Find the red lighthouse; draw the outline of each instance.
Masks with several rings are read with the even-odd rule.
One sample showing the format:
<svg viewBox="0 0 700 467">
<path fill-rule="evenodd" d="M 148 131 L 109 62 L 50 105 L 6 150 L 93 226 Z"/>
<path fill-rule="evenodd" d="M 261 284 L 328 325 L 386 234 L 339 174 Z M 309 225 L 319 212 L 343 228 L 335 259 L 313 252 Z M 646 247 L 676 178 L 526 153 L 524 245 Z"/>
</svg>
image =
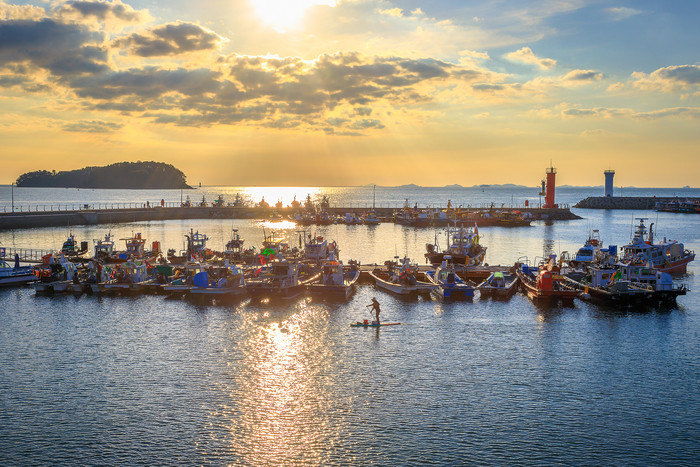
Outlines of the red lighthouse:
<svg viewBox="0 0 700 467">
<path fill-rule="evenodd" d="M 547 168 L 546 173 L 546 184 L 545 203 L 542 208 L 556 208 L 557 206 L 555 203 L 555 187 L 556 169 L 551 166 L 551 163 L 549 168 Z"/>
</svg>

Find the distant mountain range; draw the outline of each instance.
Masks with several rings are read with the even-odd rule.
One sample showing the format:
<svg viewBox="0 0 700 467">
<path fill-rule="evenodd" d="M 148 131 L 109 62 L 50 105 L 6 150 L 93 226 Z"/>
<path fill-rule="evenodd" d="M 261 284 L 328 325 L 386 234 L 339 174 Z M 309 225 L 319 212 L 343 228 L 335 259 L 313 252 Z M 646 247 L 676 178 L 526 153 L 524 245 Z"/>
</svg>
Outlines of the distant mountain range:
<svg viewBox="0 0 700 467">
<path fill-rule="evenodd" d="M 30 172 L 20 175 L 16 182 L 16 187 L 50 187 L 73 188 L 116 189 L 190 189 L 183 172 L 169 164 L 158 162 L 122 162 L 100 167 L 88 167 L 76 170 L 56 172 L 52 172 L 45 170 Z"/>
</svg>

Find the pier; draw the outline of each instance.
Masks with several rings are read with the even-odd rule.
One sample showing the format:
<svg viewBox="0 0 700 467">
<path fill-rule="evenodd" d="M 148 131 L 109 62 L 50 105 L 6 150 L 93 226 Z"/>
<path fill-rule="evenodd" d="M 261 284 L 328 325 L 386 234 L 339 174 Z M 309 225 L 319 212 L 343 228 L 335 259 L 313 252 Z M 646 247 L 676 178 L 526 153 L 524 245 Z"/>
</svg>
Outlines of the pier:
<svg viewBox="0 0 700 467">
<path fill-rule="evenodd" d="M 69 227 L 79 225 L 89 225 L 112 224 L 153 221 L 197 219 L 268 219 L 275 213 L 284 216 L 289 216 L 300 210 L 292 208 L 213 206 L 148 206 L 136 206 L 95 208 L 89 205 L 78 205 L 74 206 L 65 206 L 63 210 L 41 209 L 0 213 L 0 228 L 5 230 L 14 229 L 47 227 Z M 571 212 L 568 206 L 562 204 L 556 208 L 544 208 L 496 204 L 461 207 L 465 210 L 489 212 L 491 210 L 517 210 L 524 213 L 530 213 L 533 220 L 571 220 L 581 218 Z M 361 213 L 373 209 L 369 206 L 355 206 L 353 207 L 330 207 L 326 209 L 330 214 L 343 216 L 347 213 Z M 393 222 L 392 217 L 397 207 L 379 207 L 374 209 L 383 222 Z M 430 207 L 430 209 L 446 209 L 446 207 Z"/>
<path fill-rule="evenodd" d="M 575 204 L 574 208 L 591 209 L 610 209 L 633 210 L 653 210 L 657 203 L 663 203 L 670 202 L 678 198 L 676 197 L 589 197 Z"/>
</svg>

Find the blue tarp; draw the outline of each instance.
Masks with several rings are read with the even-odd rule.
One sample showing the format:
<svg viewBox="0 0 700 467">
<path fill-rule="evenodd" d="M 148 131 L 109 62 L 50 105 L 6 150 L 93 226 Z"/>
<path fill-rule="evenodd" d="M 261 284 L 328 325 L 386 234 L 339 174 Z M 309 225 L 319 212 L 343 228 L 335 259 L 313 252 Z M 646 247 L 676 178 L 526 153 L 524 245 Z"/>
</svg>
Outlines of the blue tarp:
<svg viewBox="0 0 700 467">
<path fill-rule="evenodd" d="M 206 271 L 196 273 L 193 279 L 193 284 L 197 287 L 207 288 L 209 285 L 208 276 L 208 272 Z"/>
</svg>

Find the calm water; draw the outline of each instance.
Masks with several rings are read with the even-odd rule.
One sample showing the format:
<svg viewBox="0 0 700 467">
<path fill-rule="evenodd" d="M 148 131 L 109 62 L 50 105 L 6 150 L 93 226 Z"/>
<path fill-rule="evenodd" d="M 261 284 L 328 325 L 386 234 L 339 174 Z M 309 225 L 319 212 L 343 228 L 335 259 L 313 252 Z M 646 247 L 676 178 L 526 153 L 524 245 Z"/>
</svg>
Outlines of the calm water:
<svg viewBox="0 0 700 467">
<path fill-rule="evenodd" d="M 700 460 L 700 355 L 699 260 L 682 279 L 692 290 L 674 308 L 653 310 L 614 310 L 578 301 L 568 307 L 538 307 L 520 294 L 506 302 L 476 299 L 471 303 L 444 303 L 425 297 L 404 301 L 363 284 L 348 304 L 300 300 L 283 305 L 250 303 L 247 299 L 212 305 L 156 297 L 38 297 L 31 288 L 0 289 L 0 462 L 4 464 L 245 464 L 352 464 L 407 465 L 475 463 L 599 464 L 697 464 Z M 659 235 L 678 239 L 700 253 L 700 216 L 646 212 L 576 210 L 585 219 L 516 229 L 480 228 L 489 264 L 512 264 L 517 258 L 578 249 L 592 228 L 600 229 L 603 242 L 620 245 L 628 241 L 633 217 L 645 216 L 657 224 Z M 342 258 L 380 263 L 396 254 L 422 258 L 425 243 L 435 239 L 435 231 L 386 224 L 375 227 L 355 226 L 316 227 L 314 231 L 338 242 Z M 286 236 L 293 245 L 299 237 L 292 224 L 262 224 L 249 220 L 204 220 L 139 223 L 111 226 L 116 239 L 137 232 L 168 247 L 181 248 L 183 235 L 191 226 L 211 236 L 211 248 L 221 248 L 235 227 L 250 245 L 260 245 L 263 226 Z M 377 188 L 377 201 L 401 203 L 404 198 L 423 204 L 476 203 L 481 189 L 420 191 Z M 59 247 L 69 232 L 69 227 L 0 231 L 0 242 L 7 247 Z M 349 323 L 368 316 L 365 307 L 374 295 L 381 301 L 384 319 L 406 325 L 379 330 L 351 329 Z M 371 201 L 371 189 L 298 189 L 282 196 L 330 193 L 347 203 Z M 104 235 L 110 226 L 76 226 L 71 229 L 78 240 L 91 241 Z M 62 201 L 52 189 L 31 192 L 37 203 Z M 112 194 L 96 190 L 74 202 L 110 202 Z M 490 197 L 502 203 L 524 196 L 521 190 L 501 190 Z M 589 194 L 562 191 L 560 202 L 574 203 Z M 237 191 L 215 187 L 206 196 Z M 126 201 L 138 200 L 143 193 L 130 193 Z"/>
</svg>

